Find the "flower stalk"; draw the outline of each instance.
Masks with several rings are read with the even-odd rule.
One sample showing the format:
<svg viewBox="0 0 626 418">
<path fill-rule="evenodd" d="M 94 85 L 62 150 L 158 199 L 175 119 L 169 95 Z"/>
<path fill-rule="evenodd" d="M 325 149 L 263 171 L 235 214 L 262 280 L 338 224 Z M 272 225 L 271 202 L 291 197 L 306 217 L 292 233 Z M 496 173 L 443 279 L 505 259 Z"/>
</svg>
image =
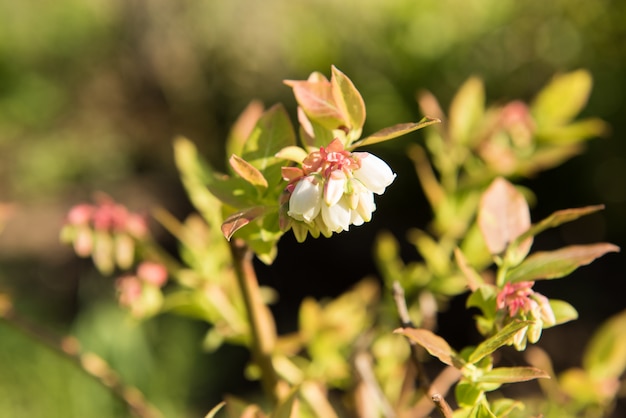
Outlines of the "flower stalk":
<svg viewBox="0 0 626 418">
<path fill-rule="evenodd" d="M 262 387 L 267 396 L 275 403 L 282 397 L 282 387 L 272 363 L 272 355 L 276 339 L 275 323 L 267 307 L 262 300 L 258 281 L 252 261 L 253 253 L 242 239 L 234 239 L 230 241 L 230 246 L 235 273 L 245 306 L 250 329 L 250 342 L 253 358 L 260 370 Z"/>
</svg>

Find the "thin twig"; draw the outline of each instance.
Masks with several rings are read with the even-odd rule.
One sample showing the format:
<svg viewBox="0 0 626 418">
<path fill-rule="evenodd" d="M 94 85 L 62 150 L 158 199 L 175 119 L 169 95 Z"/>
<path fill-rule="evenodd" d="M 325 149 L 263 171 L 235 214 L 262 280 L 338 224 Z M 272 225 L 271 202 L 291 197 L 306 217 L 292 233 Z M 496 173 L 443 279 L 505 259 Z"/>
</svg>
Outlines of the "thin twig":
<svg viewBox="0 0 626 418">
<path fill-rule="evenodd" d="M 9 297 L 0 294 L 0 318 L 7 324 L 22 334 L 62 357 L 104 386 L 125 404 L 133 415 L 139 418 L 161 418 L 162 415 L 158 409 L 149 403 L 140 391 L 135 387 L 124 384 L 117 373 L 110 367 L 106 361 L 94 353 L 81 351 L 80 344 L 76 338 L 69 336 L 61 338 L 21 317 L 14 310 Z"/>
<path fill-rule="evenodd" d="M 393 282 L 393 296 L 396 306 L 402 327 L 407 328 L 415 328 L 409 316 L 408 309 L 406 303 L 404 290 L 397 280 Z M 430 386 L 430 381 L 424 370 L 423 365 L 420 359 L 419 346 L 412 340 L 408 339 L 412 357 L 412 361 L 416 368 L 417 372 L 417 378 L 421 388 L 427 388 Z"/>
<path fill-rule="evenodd" d="M 441 414 L 444 418 L 452 418 L 453 416 L 453 412 L 452 410 L 441 394 L 437 393 L 436 393 L 431 396 L 432 400 Z"/>
</svg>

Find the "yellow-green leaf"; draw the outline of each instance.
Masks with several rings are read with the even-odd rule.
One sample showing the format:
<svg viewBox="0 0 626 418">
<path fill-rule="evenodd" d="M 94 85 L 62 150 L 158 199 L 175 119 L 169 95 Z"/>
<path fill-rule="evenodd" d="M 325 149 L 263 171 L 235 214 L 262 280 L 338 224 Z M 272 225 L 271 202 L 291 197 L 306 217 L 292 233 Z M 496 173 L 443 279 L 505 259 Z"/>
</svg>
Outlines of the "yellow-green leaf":
<svg viewBox="0 0 626 418">
<path fill-rule="evenodd" d="M 557 125 L 562 124 L 572 119 L 580 112 L 587 102 L 592 86 L 592 78 L 590 73 L 586 70 L 579 70 L 555 76 L 551 82 L 541 90 L 531 104 L 531 111 L 537 123 L 540 127 L 544 126 Z"/>
<path fill-rule="evenodd" d="M 432 355 L 437 358 L 445 364 L 459 368 L 463 365 L 463 360 L 458 355 L 443 338 L 426 329 L 404 328 L 400 328 L 393 331 L 396 333 L 401 334 L 423 347 Z"/>
<path fill-rule="evenodd" d="M 497 333 L 479 344 L 469 357 L 468 362 L 473 364 L 478 362 L 485 357 L 508 343 L 513 336 L 521 329 L 529 325 L 533 321 L 515 321 L 508 324 Z"/>
<path fill-rule="evenodd" d="M 487 383 L 497 383 L 501 384 L 527 381 L 542 378 L 550 378 L 550 375 L 544 371 L 540 369 L 532 367 L 499 367 L 486 372 L 482 375 L 476 378 L 476 382 Z"/>
<path fill-rule="evenodd" d="M 257 187 L 264 189 L 268 187 L 267 181 L 261 172 L 255 167 L 237 155 L 233 154 L 229 160 L 229 164 L 238 175 L 251 184 Z"/>
<path fill-rule="evenodd" d="M 449 130 L 451 139 L 456 142 L 463 144 L 467 144 L 471 136 L 475 131 L 476 126 L 483 116 L 485 104 L 485 95 L 483 81 L 476 77 L 470 77 L 462 86 L 454 97 L 450 107 L 449 116 Z"/>
<path fill-rule="evenodd" d="M 613 316 L 603 323 L 593 336 L 584 352 L 583 361 L 584 367 L 592 377 L 600 379 L 607 378 L 617 378 L 623 374 L 626 369 L 626 309 L 620 313 Z"/>
<path fill-rule="evenodd" d="M 609 243 L 596 243 L 598 244 L 568 246 L 554 251 L 538 252 L 531 255 L 518 266 L 508 271 L 505 281 L 512 283 L 524 281 L 531 281 L 543 279 L 557 279 L 566 276 L 581 266 L 590 264 L 591 262 L 609 252 L 619 252 L 619 247 Z"/>
<path fill-rule="evenodd" d="M 346 75 L 334 66 L 332 66 L 331 85 L 331 89 L 334 100 L 343 115 L 345 120 L 349 123 L 349 127 L 351 131 L 355 131 L 360 133 L 364 124 L 366 116 L 366 111 L 365 104 L 361 95 L 352 82 Z"/>
<path fill-rule="evenodd" d="M 440 119 L 425 117 L 417 123 L 406 123 L 398 124 L 382 129 L 371 135 L 363 139 L 352 144 L 348 148 L 352 150 L 358 147 L 374 144 L 390 140 L 420 129 L 440 122 Z"/>
</svg>

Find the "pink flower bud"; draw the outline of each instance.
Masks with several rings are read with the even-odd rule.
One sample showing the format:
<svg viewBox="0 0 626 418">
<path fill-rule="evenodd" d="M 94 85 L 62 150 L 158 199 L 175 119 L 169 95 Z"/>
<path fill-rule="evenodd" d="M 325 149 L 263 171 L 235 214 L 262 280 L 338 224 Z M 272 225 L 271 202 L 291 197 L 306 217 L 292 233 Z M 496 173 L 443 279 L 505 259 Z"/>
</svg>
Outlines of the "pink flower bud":
<svg viewBox="0 0 626 418">
<path fill-rule="evenodd" d="M 145 282 L 150 283 L 159 287 L 163 286 L 167 280 L 168 274 L 167 270 L 163 264 L 147 261 L 140 264 L 137 269 L 137 277 Z"/>
</svg>

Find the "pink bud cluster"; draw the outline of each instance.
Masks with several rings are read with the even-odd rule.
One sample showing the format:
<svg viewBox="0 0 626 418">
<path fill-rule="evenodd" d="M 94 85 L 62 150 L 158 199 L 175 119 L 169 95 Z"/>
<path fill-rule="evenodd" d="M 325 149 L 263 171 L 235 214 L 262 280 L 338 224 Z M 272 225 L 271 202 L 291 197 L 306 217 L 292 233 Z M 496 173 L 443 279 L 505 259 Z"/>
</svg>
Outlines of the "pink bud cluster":
<svg viewBox="0 0 626 418">
<path fill-rule="evenodd" d="M 525 348 L 527 339 L 530 343 L 536 343 L 539 339 L 544 326 L 553 326 L 556 322 L 555 316 L 549 302 L 548 298 L 532 289 L 534 281 L 524 281 L 515 283 L 506 283 L 496 298 L 496 305 L 498 309 L 506 312 L 509 318 L 517 318 L 523 320 L 530 320 L 534 322 L 528 326 L 521 329 L 515 335 L 512 342 L 516 349 L 521 350 Z"/>
<path fill-rule="evenodd" d="M 135 274 L 126 274 L 120 277 L 116 281 L 116 288 L 120 305 L 129 308 L 135 317 L 143 317 L 155 312 L 160 308 L 162 296 L 160 288 L 164 286 L 167 281 L 168 276 L 167 269 L 162 264 L 148 261 L 144 261 L 138 266 Z"/>
<path fill-rule="evenodd" d="M 282 172 L 283 179 L 289 182 L 281 198 L 281 229 L 286 230 L 292 228 L 299 242 L 303 242 L 309 232 L 314 238 L 321 234 L 328 237 L 335 233 L 348 230 L 350 225 L 360 225 L 371 220 L 372 212 L 376 209 L 373 194 L 382 194 L 387 186 L 393 182 L 395 175 L 386 163 L 374 155 L 364 152 L 352 152 L 345 150 L 340 139 L 335 139 L 329 145 L 311 153 L 303 160 L 301 167 L 283 167 Z"/>
<path fill-rule="evenodd" d="M 76 253 L 80 256 L 85 257 L 92 256 L 94 262 L 100 271 L 105 274 L 111 274 L 116 265 L 125 270 L 133 265 L 136 241 L 145 239 L 148 235 L 148 229 L 147 222 L 144 216 L 131 212 L 124 206 L 116 203 L 109 196 L 100 196 L 95 204 L 79 204 L 70 209 L 66 219 L 66 224 L 62 231 L 62 240 L 72 244 Z"/>
</svg>

